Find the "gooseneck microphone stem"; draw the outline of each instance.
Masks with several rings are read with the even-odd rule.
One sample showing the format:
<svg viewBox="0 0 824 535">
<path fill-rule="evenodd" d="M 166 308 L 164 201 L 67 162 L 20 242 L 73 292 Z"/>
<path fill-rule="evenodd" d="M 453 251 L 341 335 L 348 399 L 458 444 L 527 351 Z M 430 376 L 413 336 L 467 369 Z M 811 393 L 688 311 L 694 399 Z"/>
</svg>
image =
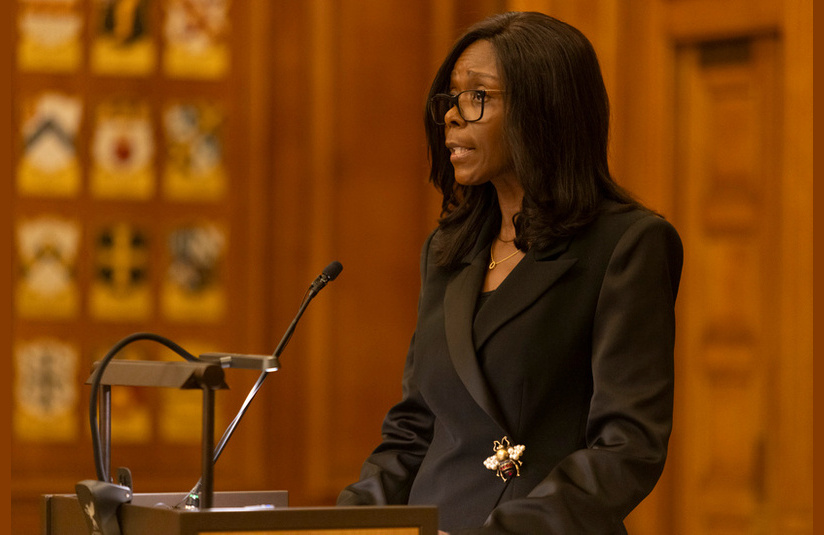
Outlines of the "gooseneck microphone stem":
<svg viewBox="0 0 824 535">
<path fill-rule="evenodd" d="M 291 338 L 300 319 L 311 301 L 327 283 L 334 279 L 343 267 L 337 262 L 332 262 L 314 281 L 307 292 L 296 314 L 276 348 L 273 354 L 276 361 Z M 215 449 L 213 462 L 217 462 L 225 446 L 254 397 L 268 375 L 268 371 L 263 371 L 247 396 L 238 413 L 225 432 Z"/>
<path fill-rule="evenodd" d="M 262 385 L 269 372 L 263 371 L 260 375 L 247 396 L 239 411 L 226 430 L 215 448 L 213 459 L 213 463 L 216 463 L 220 456 L 226 444 L 243 416 L 248 408 L 252 400 Z"/>
<path fill-rule="evenodd" d="M 311 301 L 326 285 L 337 277 L 342 270 L 342 265 L 336 261 L 328 265 L 318 277 L 312 283 L 306 293 L 296 314 L 277 346 L 273 354 L 276 361 L 290 340 L 300 319 Z M 226 430 L 215 448 L 212 462 L 216 463 L 237 426 L 268 375 L 269 371 L 263 371 L 251 389 L 238 412 Z M 202 505 L 199 498 L 202 490 L 203 482 L 201 478 L 178 506 L 183 506 L 187 508 L 197 508 Z"/>
<path fill-rule="evenodd" d="M 312 288 L 310 287 L 305 296 L 295 316 L 291 322 L 272 355 L 276 358 L 278 358 L 290 340 L 300 319 L 311 301 L 318 292 L 312 292 Z"/>
<path fill-rule="evenodd" d="M 247 410 L 269 373 L 268 371 L 262 371 L 240 408 L 237 414 L 229 425 L 216 446 L 211 462 L 216 463 L 238 424 Z M 297 323 L 311 301 L 317 293 L 317 291 L 312 294 L 311 287 L 305 296 L 298 311 L 280 341 L 273 355 L 277 358 L 285 348 L 289 341 L 296 327 Z M 195 508 L 202 506 L 200 502 L 199 498 L 203 493 L 203 480 L 201 479 L 196 484 L 189 493 L 185 501 L 186 507 Z"/>
</svg>

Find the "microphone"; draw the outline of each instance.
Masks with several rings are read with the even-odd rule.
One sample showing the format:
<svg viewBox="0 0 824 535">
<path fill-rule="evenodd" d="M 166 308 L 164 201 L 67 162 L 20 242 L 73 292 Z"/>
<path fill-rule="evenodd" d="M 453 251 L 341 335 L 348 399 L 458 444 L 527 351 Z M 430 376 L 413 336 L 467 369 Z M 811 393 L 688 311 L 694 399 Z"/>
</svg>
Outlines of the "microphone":
<svg viewBox="0 0 824 535">
<path fill-rule="evenodd" d="M 199 355 L 199 360 L 220 365 L 224 368 L 233 368 L 256 369 L 268 372 L 277 371 L 280 367 L 279 356 L 291 337 L 301 316 L 311 300 L 330 282 L 340 274 L 343 268 L 341 262 L 333 261 L 315 279 L 311 284 L 303 301 L 296 315 L 272 355 L 254 355 L 223 352 L 207 353 Z"/>
<path fill-rule="evenodd" d="M 213 456 L 213 463 L 217 462 L 225 446 L 269 372 L 274 371 L 280 368 L 279 357 L 292 335 L 299 320 L 310 302 L 325 286 L 339 275 L 343 268 L 342 263 L 333 260 L 311 284 L 294 318 L 271 356 L 255 355 L 244 355 L 232 353 L 208 353 L 199 356 L 203 360 L 219 364 L 223 367 L 232 367 L 252 369 L 262 369 L 260 376 L 252 388 L 237 414 L 228 427 L 216 447 Z M 176 506 L 188 509 L 195 509 L 199 508 L 202 481 L 198 481 L 194 488 L 190 491 L 184 500 Z"/>
<path fill-rule="evenodd" d="M 220 365 L 224 368 L 258 369 L 268 372 L 277 371 L 280 367 L 279 356 L 292 334 L 309 301 L 315 297 L 327 284 L 335 279 L 341 273 L 343 266 L 339 261 L 333 261 L 313 281 L 296 316 L 288 328 L 281 341 L 272 355 L 248 355 L 232 353 L 206 353 L 199 355 L 199 360 Z"/>
<path fill-rule="evenodd" d="M 301 305 L 295 317 L 283 337 L 274 351 L 273 356 L 277 359 L 290 339 L 298 322 L 309 303 L 325 286 L 339 275 L 343 268 L 341 263 L 333 260 L 311 284 Z"/>
<path fill-rule="evenodd" d="M 313 297 L 324 287 L 341 273 L 343 267 L 341 263 L 337 261 L 334 261 L 328 265 L 319 276 L 315 279 L 310 287 L 311 296 Z"/>
</svg>

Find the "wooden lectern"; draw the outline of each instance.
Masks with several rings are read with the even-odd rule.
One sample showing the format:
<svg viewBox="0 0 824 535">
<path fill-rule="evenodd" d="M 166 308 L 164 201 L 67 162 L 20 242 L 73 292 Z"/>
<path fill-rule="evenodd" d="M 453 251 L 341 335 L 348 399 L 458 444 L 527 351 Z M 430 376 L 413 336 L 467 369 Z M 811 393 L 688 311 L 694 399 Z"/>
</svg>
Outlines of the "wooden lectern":
<svg viewBox="0 0 824 535">
<path fill-rule="evenodd" d="M 437 508 L 413 506 L 343 507 L 288 507 L 287 491 L 267 492 L 215 492 L 213 508 L 202 510 L 185 510 L 171 508 L 185 498 L 186 493 L 135 494 L 131 503 L 120 505 L 119 516 L 121 535 L 437 535 Z M 42 520 L 42 535 L 90 535 L 77 495 L 45 495 L 43 499 Z"/>
<path fill-rule="evenodd" d="M 315 507 L 289 508 L 286 491 L 262 492 L 212 492 L 213 464 L 219 454 L 213 447 L 214 417 L 214 391 L 224 387 L 222 354 L 217 354 L 219 365 L 202 362 L 111 361 L 114 354 L 125 344 L 138 339 L 163 340 L 149 333 L 138 333 L 119 342 L 102 361 L 96 362 L 92 375 L 87 382 L 93 385 L 91 412 L 93 437 L 99 437 L 99 444 L 94 450 L 98 479 L 81 481 L 75 487 L 78 494 L 43 496 L 42 517 L 42 535 L 83 535 L 118 532 L 124 535 L 437 535 L 437 508 L 394 506 L 368 507 Z M 114 385 L 198 388 L 203 390 L 202 472 L 199 509 L 176 508 L 189 493 L 132 494 L 131 473 L 124 469 L 116 484 L 110 476 L 110 388 Z M 254 363 L 268 372 L 272 364 L 255 359 Z M 83 506 L 95 528 L 90 529 Z M 100 405 L 99 417 L 92 411 Z M 235 359 L 244 355 L 227 355 Z"/>
</svg>

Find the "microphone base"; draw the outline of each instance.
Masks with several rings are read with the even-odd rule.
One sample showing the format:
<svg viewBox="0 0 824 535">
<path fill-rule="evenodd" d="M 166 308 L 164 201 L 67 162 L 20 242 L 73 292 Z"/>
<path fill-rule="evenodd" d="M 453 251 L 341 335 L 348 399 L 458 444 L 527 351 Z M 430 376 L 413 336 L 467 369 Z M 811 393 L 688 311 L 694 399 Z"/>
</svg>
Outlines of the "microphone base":
<svg viewBox="0 0 824 535">
<path fill-rule="evenodd" d="M 117 514 L 120 505 L 132 501 L 132 489 L 126 486 L 94 480 L 84 480 L 77 483 L 75 487 L 76 493 L 82 509 L 90 535 L 122 535 Z"/>
</svg>

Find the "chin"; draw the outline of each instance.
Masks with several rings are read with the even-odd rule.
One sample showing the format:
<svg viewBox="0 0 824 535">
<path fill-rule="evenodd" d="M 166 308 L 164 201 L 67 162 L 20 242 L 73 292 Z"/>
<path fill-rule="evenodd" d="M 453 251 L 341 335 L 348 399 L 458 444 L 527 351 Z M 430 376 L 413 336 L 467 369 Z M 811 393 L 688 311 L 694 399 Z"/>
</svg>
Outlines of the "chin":
<svg viewBox="0 0 824 535">
<path fill-rule="evenodd" d="M 478 186 L 484 184 L 487 180 L 472 176 L 469 177 L 456 174 L 455 177 L 455 182 L 462 186 Z"/>
</svg>

